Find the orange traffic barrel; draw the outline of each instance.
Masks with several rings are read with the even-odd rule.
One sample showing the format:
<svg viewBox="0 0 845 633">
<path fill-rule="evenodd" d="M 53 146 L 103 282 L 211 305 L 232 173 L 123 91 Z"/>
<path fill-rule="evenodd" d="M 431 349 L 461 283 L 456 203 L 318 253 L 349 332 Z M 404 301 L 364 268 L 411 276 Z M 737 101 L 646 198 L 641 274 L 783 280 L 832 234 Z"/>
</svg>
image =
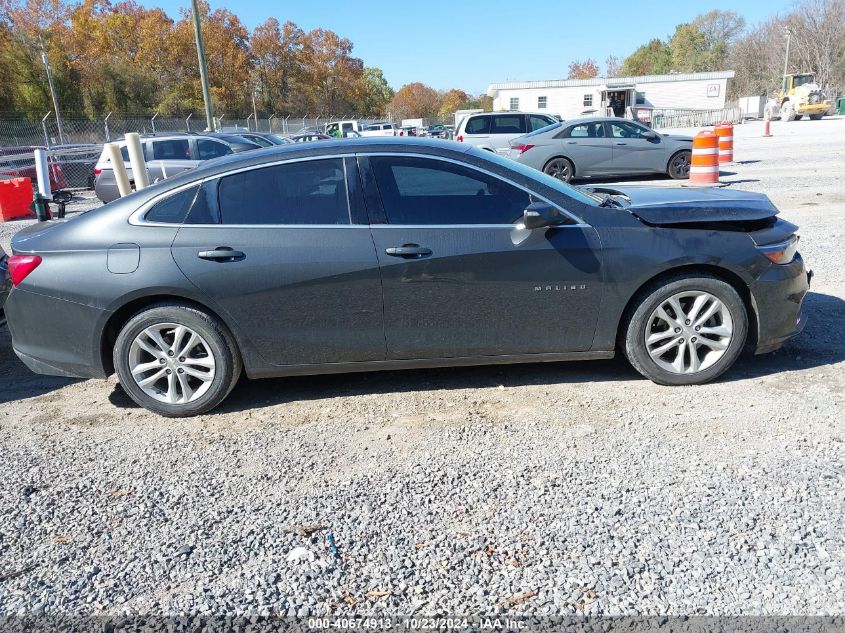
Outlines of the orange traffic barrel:
<svg viewBox="0 0 845 633">
<path fill-rule="evenodd" d="M 33 190 L 31 180 L 25 177 L 4 180 L 0 179 L 0 221 L 6 221 L 26 217 L 31 217 L 33 213 L 30 208 L 33 198 Z"/>
<path fill-rule="evenodd" d="M 695 185 L 711 185 L 719 182 L 719 174 L 718 137 L 712 131 L 703 131 L 694 136 L 689 179 L 689 183 Z"/>
<path fill-rule="evenodd" d="M 717 124 L 715 127 L 715 133 L 718 138 L 718 149 L 719 163 L 729 163 L 733 161 L 733 124 L 729 122 Z"/>
</svg>

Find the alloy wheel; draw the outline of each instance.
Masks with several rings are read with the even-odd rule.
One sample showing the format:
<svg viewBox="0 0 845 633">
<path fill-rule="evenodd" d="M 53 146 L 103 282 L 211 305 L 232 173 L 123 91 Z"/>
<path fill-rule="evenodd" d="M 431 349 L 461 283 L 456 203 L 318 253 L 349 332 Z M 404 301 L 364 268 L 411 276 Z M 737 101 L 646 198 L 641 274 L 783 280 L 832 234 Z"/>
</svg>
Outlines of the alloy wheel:
<svg viewBox="0 0 845 633">
<path fill-rule="evenodd" d="M 162 323 L 145 328 L 134 338 L 129 351 L 129 369 L 136 384 L 149 396 L 161 402 L 172 404 L 187 404 L 203 396 L 209 389 L 215 376 L 216 364 L 208 343 L 197 333 L 186 326 L 175 323 Z"/>
<path fill-rule="evenodd" d="M 553 159 L 546 167 L 545 171 L 547 174 L 566 182 L 570 180 L 572 175 L 568 161 L 561 159 Z"/>
<path fill-rule="evenodd" d="M 691 155 L 686 152 L 681 152 L 673 158 L 670 166 L 671 174 L 674 178 L 679 179 L 688 178 L 690 173 Z"/>
<path fill-rule="evenodd" d="M 646 349 L 653 362 L 663 369 L 675 374 L 693 374 L 705 370 L 721 359 L 730 345 L 734 332 L 733 318 L 724 303 L 712 294 L 702 291 L 685 291 L 673 295 L 661 302 L 649 318 L 645 334 Z"/>
</svg>

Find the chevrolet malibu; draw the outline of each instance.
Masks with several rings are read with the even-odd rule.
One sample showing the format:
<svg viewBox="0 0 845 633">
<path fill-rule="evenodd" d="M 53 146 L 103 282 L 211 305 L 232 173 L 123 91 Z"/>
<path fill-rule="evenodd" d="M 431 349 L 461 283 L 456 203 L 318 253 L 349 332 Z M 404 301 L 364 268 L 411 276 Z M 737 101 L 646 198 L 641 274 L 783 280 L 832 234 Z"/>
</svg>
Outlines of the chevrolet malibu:
<svg viewBox="0 0 845 633">
<path fill-rule="evenodd" d="M 729 369 L 747 344 L 759 354 L 776 349 L 802 329 L 802 302 L 810 280 L 797 248 L 796 227 L 781 218 L 766 196 L 724 189 L 574 188 L 557 179 L 491 153 L 457 143 L 393 138 L 371 138 L 274 147 L 215 160 L 73 219 L 32 225 L 14 236 L 7 272 L 11 287 L 5 307 L 15 352 L 35 373 L 103 378 L 115 371 L 124 390 L 139 405 L 166 416 L 187 416 L 207 411 L 222 402 L 244 371 L 249 378 L 425 367 L 610 358 L 620 351 L 639 373 L 664 386 L 706 383 Z"/>
</svg>

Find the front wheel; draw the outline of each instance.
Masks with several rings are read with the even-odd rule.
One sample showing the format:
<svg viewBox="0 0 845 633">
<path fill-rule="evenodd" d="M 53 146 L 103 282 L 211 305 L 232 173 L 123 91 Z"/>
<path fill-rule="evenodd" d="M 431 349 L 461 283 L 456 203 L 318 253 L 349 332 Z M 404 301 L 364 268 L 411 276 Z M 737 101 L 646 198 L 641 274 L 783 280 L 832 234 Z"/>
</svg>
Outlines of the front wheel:
<svg viewBox="0 0 845 633">
<path fill-rule="evenodd" d="M 146 308 L 132 317 L 119 332 L 113 351 L 113 361 L 120 383 L 128 395 L 142 407 L 168 417 L 183 417 L 201 414 L 217 406 L 233 388 L 241 372 L 241 360 L 234 340 L 220 321 L 215 317 L 191 306 L 175 303 L 163 303 Z"/>
<path fill-rule="evenodd" d="M 661 385 L 689 385 L 706 383 L 716 378 L 732 366 L 743 349 L 748 331 L 748 316 L 742 300 L 734 288 L 718 278 L 702 274 L 681 274 L 654 285 L 645 291 L 623 325 L 623 338 L 621 342 L 626 356 L 634 368 L 644 376 Z"/>
<path fill-rule="evenodd" d="M 668 175 L 673 179 L 688 179 L 689 177 L 691 161 L 691 151 L 685 151 L 687 150 L 676 153 L 670 160 L 667 171 Z"/>
<path fill-rule="evenodd" d="M 574 175 L 574 166 L 568 159 L 560 157 L 551 160 L 546 165 L 543 170 L 546 174 L 568 183 Z"/>
<path fill-rule="evenodd" d="M 782 104 L 781 109 L 781 120 L 787 122 L 796 120 L 798 118 L 793 103 L 789 101 L 787 101 Z"/>
</svg>

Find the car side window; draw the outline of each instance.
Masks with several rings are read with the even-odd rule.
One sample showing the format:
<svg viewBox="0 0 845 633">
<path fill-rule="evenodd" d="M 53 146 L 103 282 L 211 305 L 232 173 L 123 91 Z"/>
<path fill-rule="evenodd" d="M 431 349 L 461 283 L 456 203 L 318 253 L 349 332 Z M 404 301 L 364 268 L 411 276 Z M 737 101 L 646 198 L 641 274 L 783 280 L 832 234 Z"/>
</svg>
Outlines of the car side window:
<svg viewBox="0 0 845 633">
<path fill-rule="evenodd" d="M 491 117 L 487 116 L 482 117 L 474 117 L 470 118 L 465 127 L 465 134 L 490 134 L 490 127 Z"/>
<path fill-rule="evenodd" d="M 601 138 L 605 137 L 604 126 L 601 122 L 594 122 L 592 123 L 588 123 L 576 125 L 567 129 L 562 136 L 569 138 Z"/>
<path fill-rule="evenodd" d="M 218 190 L 218 203 L 223 224 L 255 225 L 280 224 L 296 225 L 303 224 L 325 224 L 338 225 L 351 223 L 344 167 L 342 158 L 294 162 L 249 170 L 221 178 Z"/>
<path fill-rule="evenodd" d="M 144 221 L 149 222 L 168 223 L 181 224 L 185 219 L 197 194 L 198 186 L 193 186 L 169 196 L 153 205 L 144 216 Z"/>
<path fill-rule="evenodd" d="M 232 153 L 231 148 L 223 143 L 208 139 L 197 139 L 197 144 L 198 160 L 208 160 L 224 156 Z"/>
<path fill-rule="evenodd" d="M 493 121 L 491 127 L 491 134 L 523 134 L 526 132 L 525 125 L 525 116 L 517 113 L 512 115 L 499 115 L 492 117 Z"/>
<path fill-rule="evenodd" d="M 630 139 L 645 138 L 648 131 L 647 129 L 631 123 L 623 122 L 613 122 L 611 125 L 611 133 L 614 138 L 628 138 Z"/>
<path fill-rule="evenodd" d="M 190 159 L 189 139 L 172 139 L 170 140 L 152 141 L 153 160 L 185 160 Z"/>
<path fill-rule="evenodd" d="M 525 208 L 531 203 L 530 194 L 498 178 L 452 162 L 416 157 L 372 156 L 370 159 L 389 224 L 404 225 L 511 224 L 521 217 Z"/>
<path fill-rule="evenodd" d="M 257 136 L 245 136 L 246 139 L 263 147 L 268 147 L 274 145 L 271 142 L 263 137 Z"/>
<path fill-rule="evenodd" d="M 545 117 L 534 115 L 529 116 L 530 131 L 534 131 L 553 124 L 553 121 Z"/>
</svg>

